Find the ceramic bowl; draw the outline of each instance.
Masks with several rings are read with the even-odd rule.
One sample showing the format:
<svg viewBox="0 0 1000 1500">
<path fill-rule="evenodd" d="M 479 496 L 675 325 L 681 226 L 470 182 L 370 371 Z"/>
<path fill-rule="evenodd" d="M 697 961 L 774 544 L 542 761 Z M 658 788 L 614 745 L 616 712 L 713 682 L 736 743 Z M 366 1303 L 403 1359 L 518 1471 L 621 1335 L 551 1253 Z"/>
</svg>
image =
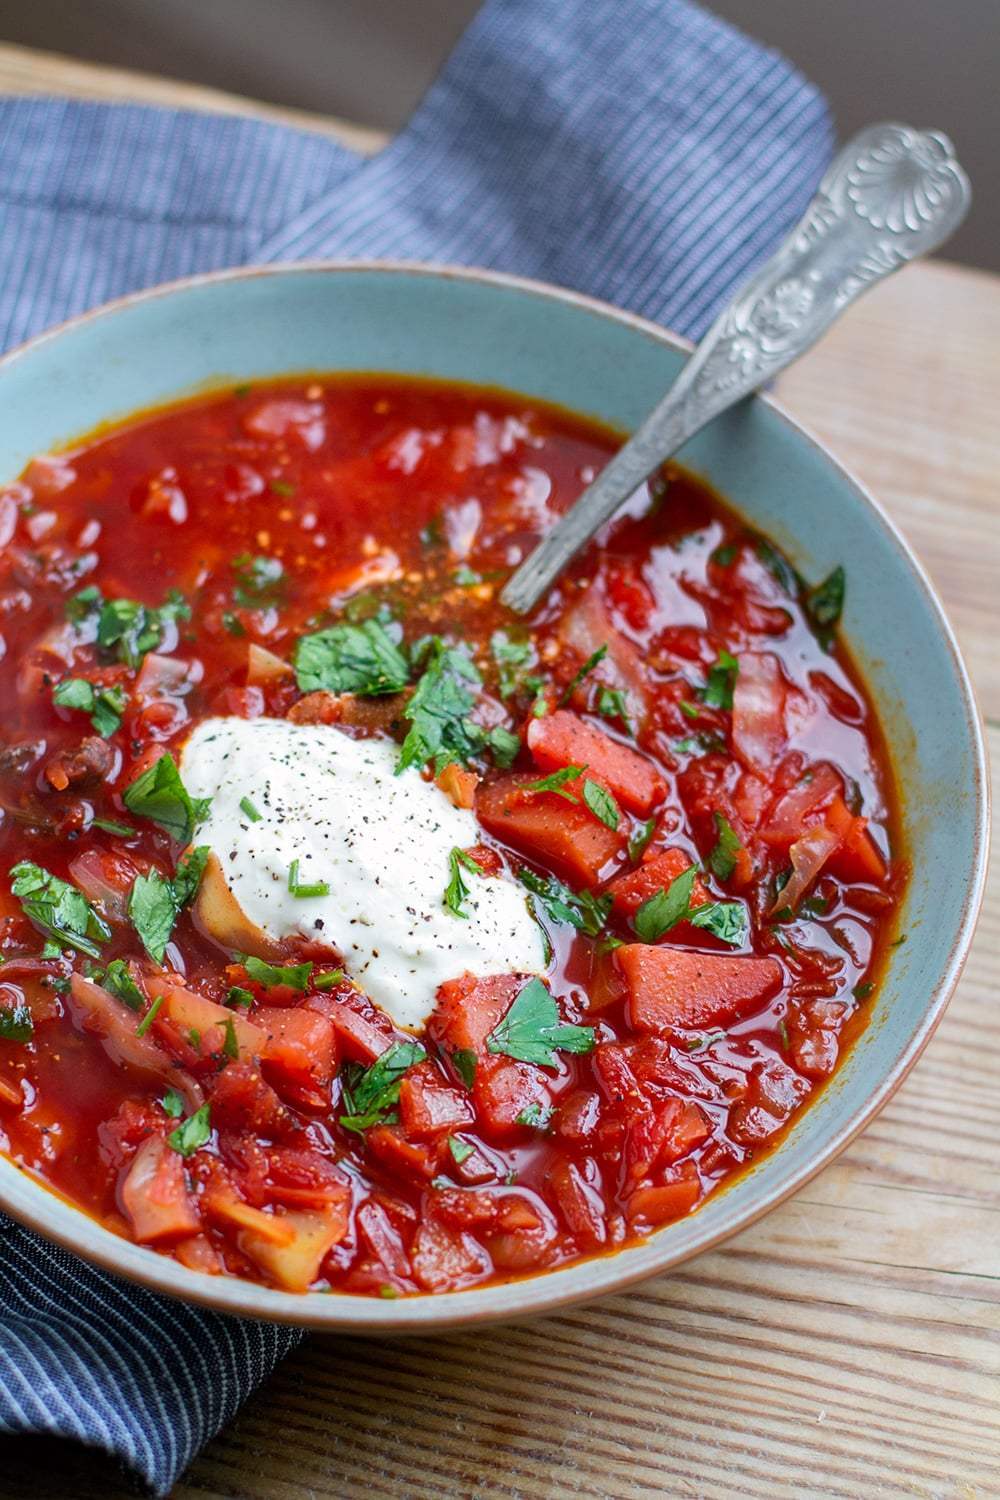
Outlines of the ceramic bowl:
<svg viewBox="0 0 1000 1500">
<path fill-rule="evenodd" d="M 679 456 L 784 549 L 806 577 L 821 578 L 842 561 L 849 575 L 844 631 L 880 711 L 901 787 L 905 831 L 914 870 L 900 921 L 908 942 L 894 950 L 867 1029 L 834 1077 L 771 1154 L 689 1217 L 661 1229 L 636 1247 L 504 1285 L 387 1302 L 338 1294 L 291 1295 L 236 1279 L 208 1277 L 111 1234 L 7 1161 L 0 1158 L 0 1206 L 44 1235 L 113 1271 L 164 1292 L 234 1313 L 323 1327 L 395 1333 L 528 1315 L 606 1293 L 668 1269 L 735 1233 L 792 1193 L 831 1160 L 884 1105 L 927 1043 L 957 980 L 972 934 L 984 880 L 988 813 L 983 739 L 969 681 L 950 628 L 923 571 L 876 502 L 769 398 L 756 398 L 714 423 Z M 0 361 L 0 481 L 12 480 L 34 454 L 58 448 L 99 425 L 203 389 L 276 375 L 329 370 L 407 372 L 481 383 L 549 400 L 623 430 L 633 429 L 678 373 L 687 347 L 655 325 L 567 291 L 495 274 L 402 264 L 346 263 L 219 273 L 133 296 L 46 334 Z"/>
</svg>

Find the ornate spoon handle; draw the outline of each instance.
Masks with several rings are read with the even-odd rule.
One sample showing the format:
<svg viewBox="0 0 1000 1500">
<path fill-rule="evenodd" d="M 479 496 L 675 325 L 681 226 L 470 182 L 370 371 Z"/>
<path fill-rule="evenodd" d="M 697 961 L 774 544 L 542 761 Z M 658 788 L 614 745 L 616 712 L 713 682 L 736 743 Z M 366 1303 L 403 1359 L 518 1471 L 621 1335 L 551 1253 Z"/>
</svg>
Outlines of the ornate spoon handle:
<svg viewBox="0 0 1000 1500">
<path fill-rule="evenodd" d="M 963 220 L 970 200 L 970 186 L 946 136 L 888 122 L 873 126 L 855 136 L 834 160 L 805 215 L 779 249 L 737 293 L 700 342 L 669 391 L 634 434 L 510 578 L 500 600 L 516 612 L 527 613 L 541 599 L 570 560 L 652 472 L 713 418 L 758 388 L 805 351 L 862 292 L 908 262 L 939 247 Z"/>
</svg>

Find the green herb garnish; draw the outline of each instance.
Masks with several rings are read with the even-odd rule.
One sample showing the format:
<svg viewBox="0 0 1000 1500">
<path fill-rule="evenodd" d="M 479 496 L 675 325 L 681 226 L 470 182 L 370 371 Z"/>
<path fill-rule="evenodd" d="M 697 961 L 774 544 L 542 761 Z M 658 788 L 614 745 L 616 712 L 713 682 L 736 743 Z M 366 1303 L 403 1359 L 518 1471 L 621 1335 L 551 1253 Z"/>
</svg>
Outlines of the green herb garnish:
<svg viewBox="0 0 1000 1500">
<path fill-rule="evenodd" d="M 33 1021 L 32 1014 L 28 1006 L 22 1003 L 0 1008 L 0 1040 L 10 1042 L 23 1044 L 31 1040 L 33 1033 Z"/>
<path fill-rule="evenodd" d="M 720 812 L 714 811 L 713 816 L 718 837 L 716 844 L 708 856 L 708 865 L 718 879 L 724 881 L 730 878 L 736 866 L 739 856 L 744 852 L 741 842 L 730 824 Z"/>
<path fill-rule="evenodd" d="M 473 858 L 460 848 L 453 847 L 449 855 L 450 878 L 443 897 L 443 904 L 454 916 L 468 920 L 468 914 L 462 908 L 462 903 L 468 898 L 470 891 L 462 875 L 463 868 L 472 873 L 481 876 L 485 873 L 483 869 Z"/>
<path fill-rule="evenodd" d="M 561 1023 L 556 1002 L 538 977 L 531 979 L 518 994 L 507 1013 L 486 1039 L 486 1050 L 529 1063 L 554 1068 L 558 1066 L 556 1052 L 563 1051 L 579 1054 L 590 1052 L 595 1044 L 594 1028 Z"/>
<path fill-rule="evenodd" d="M 147 1033 L 161 1008 L 165 997 L 161 994 L 154 999 L 149 1008 L 140 1020 L 136 1028 L 136 1036 L 141 1037 Z"/>
<path fill-rule="evenodd" d="M 554 1112 L 552 1107 L 544 1106 L 537 1102 L 532 1102 L 515 1117 L 515 1123 L 542 1131 L 546 1130 Z"/>
<path fill-rule="evenodd" d="M 401 1080 L 409 1068 L 425 1059 L 426 1053 L 422 1045 L 416 1042 L 393 1043 L 367 1070 L 342 1082 L 342 1097 L 346 1112 L 338 1118 L 344 1128 L 361 1133 L 376 1124 L 385 1122 L 388 1114 L 398 1102 Z"/>
<path fill-rule="evenodd" d="M 497 630 L 492 633 L 490 642 L 492 654 L 498 669 L 499 692 L 504 701 L 517 692 L 522 685 L 522 675 L 519 669 L 533 665 L 535 660 L 535 650 L 530 640 L 514 640 L 507 631 Z"/>
<path fill-rule="evenodd" d="M 293 897 L 302 899 L 322 897 L 328 895 L 330 890 L 329 883 L 322 881 L 304 883 L 299 881 L 299 870 L 300 860 L 294 859 L 289 868 L 287 886 L 289 892 Z"/>
<path fill-rule="evenodd" d="M 846 587 L 846 575 L 843 566 L 837 566 L 821 583 L 807 593 L 804 600 L 804 607 L 812 623 L 822 631 L 831 631 L 839 622 L 843 609 Z"/>
<path fill-rule="evenodd" d="M 610 829 L 617 830 L 620 820 L 620 811 L 614 798 L 604 787 L 589 779 L 584 779 L 582 794 L 585 804 L 598 820 Z"/>
<path fill-rule="evenodd" d="M 240 960 L 250 979 L 265 988 L 284 986 L 303 992 L 308 988 L 311 974 L 314 966 L 310 960 L 297 965 L 281 966 L 274 966 L 252 955 L 242 955 Z"/>
<path fill-rule="evenodd" d="M 739 670 L 738 660 L 725 649 L 721 649 L 713 666 L 710 668 L 705 686 L 701 691 L 701 697 L 706 706 L 719 709 L 731 709 L 733 705 L 733 693 Z"/>
<path fill-rule="evenodd" d="M 179 1119 L 183 1115 L 184 1103 L 182 1096 L 174 1089 L 169 1089 L 160 1100 L 161 1107 L 170 1118 Z"/>
<path fill-rule="evenodd" d="M 120 685 L 103 686 L 95 685 L 86 679 L 69 677 L 63 680 L 54 687 L 52 692 L 53 702 L 62 707 L 79 710 L 89 714 L 93 728 L 102 737 L 107 738 L 120 727 L 127 702 L 126 693 Z"/>
<path fill-rule="evenodd" d="M 690 909 L 690 899 L 697 870 L 693 864 L 673 880 L 667 888 L 661 888 L 640 905 L 633 916 L 633 926 L 640 940 L 645 943 L 653 943 L 688 916 Z"/>
<path fill-rule="evenodd" d="M 233 592 L 234 601 L 241 607 L 256 609 L 274 602 L 275 597 L 285 581 L 282 564 L 277 559 L 244 553 L 232 560 L 232 567 L 238 581 Z"/>
<path fill-rule="evenodd" d="M 609 719 L 617 719 L 621 721 L 627 731 L 631 729 L 631 724 L 628 712 L 628 704 L 627 695 L 624 690 L 615 688 L 601 687 L 598 694 L 596 706 L 599 714 Z"/>
<path fill-rule="evenodd" d="M 207 846 L 198 846 L 180 860 L 173 878 L 164 877 L 156 868 L 136 877 L 129 895 L 128 915 L 149 956 L 157 963 L 162 963 L 178 914 L 196 895 L 210 850 Z"/>
<path fill-rule="evenodd" d="M 608 651 L 608 645 L 606 644 L 596 650 L 584 663 L 571 679 L 559 697 L 557 706 L 562 707 L 569 703 L 577 688 L 605 657 Z"/>
<path fill-rule="evenodd" d="M 406 658 L 382 625 L 374 618 L 358 624 L 341 623 L 298 639 L 293 654 L 293 663 L 299 688 L 303 693 L 322 690 L 338 694 L 353 693 L 371 696 L 394 694 L 407 685 L 410 674 Z"/>
<path fill-rule="evenodd" d="M 206 817 L 211 805 L 211 798 L 192 799 L 184 785 L 172 756 L 168 753 L 162 756 L 125 789 L 122 799 L 130 812 L 159 823 L 182 845 L 190 842 L 196 825 Z"/>
<path fill-rule="evenodd" d="M 253 823 L 261 821 L 263 816 L 258 810 L 252 801 L 249 796 L 244 796 L 239 803 L 239 807 L 246 817 Z"/>
<path fill-rule="evenodd" d="M 124 838 L 133 838 L 138 836 L 138 830 L 126 825 L 111 820 L 98 817 L 93 817 L 91 826 L 98 828 L 113 835 Z"/>
<path fill-rule="evenodd" d="M 167 1136 L 167 1144 L 181 1156 L 187 1158 L 211 1139 L 210 1104 L 206 1102 Z"/>
<path fill-rule="evenodd" d="M 522 792 L 530 794 L 553 793 L 572 803 L 578 803 L 579 799 L 566 789 L 566 783 L 578 779 L 586 769 L 586 766 L 569 765 L 551 773 L 535 782 L 527 783 L 521 788 Z"/>
<path fill-rule="evenodd" d="M 312 987 L 319 991 L 327 991 L 334 988 L 345 980 L 345 971 L 341 968 L 336 969 L 314 974 L 312 978 Z"/>
<path fill-rule="evenodd" d="M 451 1062 L 457 1074 L 466 1088 L 470 1091 L 473 1086 L 475 1078 L 477 1063 L 476 1053 L 470 1049 L 459 1049 L 451 1054 Z"/>
<path fill-rule="evenodd" d="M 255 998 L 251 992 L 242 986 L 231 986 L 228 990 L 225 1003 L 230 1007 L 248 1009 L 252 1007 Z"/>
<path fill-rule="evenodd" d="M 629 837 L 627 848 L 629 859 L 634 862 L 639 860 L 651 840 L 656 828 L 656 817 L 651 817 L 645 822 Z"/>
<path fill-rule="evenodd" d="M 541 876 L 526 868 L 519 870 L 518 878 L 541 902 L 548 915 L 555 921 L 568 923 L 588 936 L 597 937 L 607 922 L 613 899 L 608 895 L 597 897 L 588 891 L 578 893 L 553 876 Z"/>
<path fill-rule="evenodd" d="M 110 961 L 99 982 L 107 990 L 132 1010 L 141 1011 L 145 1003 L 145 997 L 133 978 L 127 962 L 120 958 Z"/>
<path fill-rule="evenodd" d="M 63 945 L 71 947 L 95 959 L 100 955 L 98 943 L 108 941 L 112 937 L 111 929 L 76 887 L 60 879 L 33 862 L 21 861 L 10 869 L 12 892 L 20 901 L 26 916 L 42 931 Z"/>
<path fill-rule="evenodd" d="M 475 1149 L 471 1144 L 453 1136 L 448 1136 L 448 1147 L 453 1159 L 457 1165 L 461 1165 L 473 1154 Z"/>
<path fill-rule="evenodd" d="M 412 697 L 404 710 L 404 717 L 410 724 L 397 765 L 397 774 L 410 766 L 421 768 L 430 762 L 438 772 L 451 760 L 466 765 L 470 758 L 482 750 L 487 740 L 486 731 L 468 717 L 481 682 L 480 674 L 463 650 L 447 646 L 439 637 L 430 637 L 413 653 L 417 661 L 426 665 Z"/>
</svg>

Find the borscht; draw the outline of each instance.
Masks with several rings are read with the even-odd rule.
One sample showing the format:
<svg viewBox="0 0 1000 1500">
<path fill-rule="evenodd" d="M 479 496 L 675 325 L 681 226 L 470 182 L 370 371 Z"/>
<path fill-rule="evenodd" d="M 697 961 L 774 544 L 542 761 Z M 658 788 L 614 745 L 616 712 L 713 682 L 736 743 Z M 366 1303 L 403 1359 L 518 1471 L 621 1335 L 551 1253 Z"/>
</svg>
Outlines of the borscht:
<svg viewBox="0 0 1000 1500">
<path fill-rule="evenodd" d="M 809 581 L 699 479 L 671 464 L 635 495 L 525 621 L 498 603 L 504 581 L 617 448 L 616 434 L 551 406 L 507 393 L 395 376 L 338 375 L 252 383 L 137 416 L 58 455 L 39 457 L 0 492 L 0 1146 L 11 1159 L 113 1231 L 204 1273 L 243 1276 L 281 1289 L 392 1297 L 454 1290 L 532 1274 L 629 1245 L 690 1212 L 773 1145 L 834 1070 L 868 1017 L 905 882 L 892 773 L 874 709 L 837 633 L 848 580 L 843 568 Z"/>
</svg>

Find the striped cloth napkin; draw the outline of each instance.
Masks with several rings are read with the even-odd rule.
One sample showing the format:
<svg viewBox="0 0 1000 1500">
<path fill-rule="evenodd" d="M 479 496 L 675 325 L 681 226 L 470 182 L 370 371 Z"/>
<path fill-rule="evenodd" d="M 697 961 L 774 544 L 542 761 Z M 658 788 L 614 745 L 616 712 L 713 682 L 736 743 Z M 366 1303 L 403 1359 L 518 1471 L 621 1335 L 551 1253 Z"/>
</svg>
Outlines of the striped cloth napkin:
<svg viewBox="0 0 1000 1500">
<path fill-rule="evenodd" d="M 246 119 L 58 100 L 0 100 L 0 346 L 9 347 L 53 323 L 115 296 L 164 280 L 227 265 L 309 257 L 393 257 L 479 264 L 562 283 L 631 308 L 697 338 L 718 304 L 798 218 L 832 152 L 831 126 L 823 100 L 785 61 L 684 0 L 488 0 L 402 134 L 369 161 L 321 137 Z M 0 1431 L 70 1436 L 119 1456 L 160 1496 L 302 1334 L 223 1318 L 126 1285 L 0 1218 Z"/>
</svg>

